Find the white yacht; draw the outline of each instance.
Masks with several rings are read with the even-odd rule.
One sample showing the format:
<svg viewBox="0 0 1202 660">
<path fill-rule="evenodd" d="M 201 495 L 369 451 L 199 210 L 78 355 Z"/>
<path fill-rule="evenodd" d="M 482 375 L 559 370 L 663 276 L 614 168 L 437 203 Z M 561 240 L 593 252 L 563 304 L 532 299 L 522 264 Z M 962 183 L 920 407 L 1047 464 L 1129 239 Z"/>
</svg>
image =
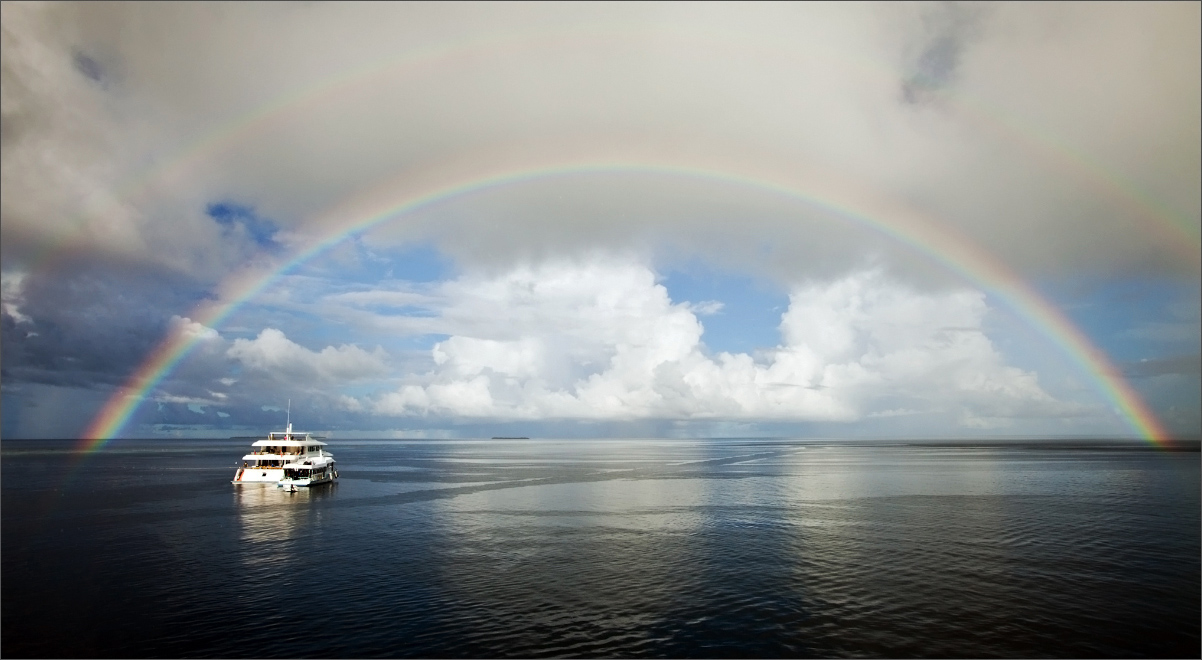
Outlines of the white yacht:
<svg viewBox="0 0 1202 660">
<path fill-rule="evenodd" d="M 290 420 L 285 431 L 270 432 L 267 438 L 252 443 L 253 451 L 243 457 L 243 465 L 236 473 L 232 483 L 273 483 L 281 487 L 292 489 L 332 482 L 338 477 L 333 455 L 323 449 L 327 444 L 314 439 L 310 433 L 293 431 Z"/>
</svg>

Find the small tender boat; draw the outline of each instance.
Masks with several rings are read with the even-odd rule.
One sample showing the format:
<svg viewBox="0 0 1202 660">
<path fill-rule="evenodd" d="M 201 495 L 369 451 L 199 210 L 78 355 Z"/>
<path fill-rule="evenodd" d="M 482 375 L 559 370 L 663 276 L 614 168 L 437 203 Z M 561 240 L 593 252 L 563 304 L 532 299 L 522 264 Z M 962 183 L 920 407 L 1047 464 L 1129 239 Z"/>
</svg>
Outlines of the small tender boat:
<svg viewBox="0 0 1202 660">
<path fill-rule="evenodd" d="M 319 448 L 317 455 L 305 455 L 283 466 L 283 478 L 277 483 L 278 487 L 294 490 L 298 487 L 307 487 L 332 482 L 337 476 L 333 457 Z M 325 443 L 316 443 L 320 446 Z"/>
<path fill-rule="evenodd" d="M 238 469 L 232 482 L 236 484 L 255 483 L 272 483 L 292 489 L 331 482 L 338 477 L 333 455 L 323 449 L 327 444 L 316 440 L 309 433 L 293 431 L 290 420 L 285 431 L 270 432 L 267 438 L 252 443 L 253 451 L 243 457 L 243 467 Z"/>
</svg>

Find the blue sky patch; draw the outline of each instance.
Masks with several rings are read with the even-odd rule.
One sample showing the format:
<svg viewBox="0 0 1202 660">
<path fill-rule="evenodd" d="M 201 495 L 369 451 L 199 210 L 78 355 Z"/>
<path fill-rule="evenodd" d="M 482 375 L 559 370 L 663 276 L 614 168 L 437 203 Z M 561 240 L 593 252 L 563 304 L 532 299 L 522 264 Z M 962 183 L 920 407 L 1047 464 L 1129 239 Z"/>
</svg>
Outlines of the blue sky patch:
<svg viewBox="0 0 1202 660">
<path fill-rule="evenodd" d="M 449 280 L 455 275 L 454 262 L 430 244 L 416 244 L 385 253 L 378 251 L 371 252 L 374 259 L 366 270 L 362 281 L 400 280 L 417 283 L 427 283 Z"/>
<path fill-rule="evenodd" d="M 697 315 L 704 328 L 702 340 L 713 352 L 752 353 L 756 350 L 776 347 L 781 342 L 779 330 L 782 315 L 787 311 L 789 304 L 787 292 L 767 281 L 743 275 L 737 275 L 696 264 L 664 273 L 661 282 L 667 289 L 673 302 L 688 301 L 696 307 L 710 301 L 721 302 L 723 307 L 715 313 Z"/>
<path fill-rule="evenodd" d="M 240 225 L 244 228 L 248 236 L 260 247 L 279 247 L 273 238 L 278 231 L 277 225 L 270 220 L 259 216 L 252 207 L 231 202 L 224 201 L 209 204 L 206 208 L 206 214 L 223 227 L 232 229 Z"/>
<path fill-rule="evenodd" d="M 1199 290 L 1196 284 L 1149 278 L 1139 278 L 1111 282 L 1082 291 L 1063 292 L 1054 290 L 1049 297 L 1074 323 L 1117 363 L 1138 361 L 1198 351 L 1197 327 Z"/>
</svg>

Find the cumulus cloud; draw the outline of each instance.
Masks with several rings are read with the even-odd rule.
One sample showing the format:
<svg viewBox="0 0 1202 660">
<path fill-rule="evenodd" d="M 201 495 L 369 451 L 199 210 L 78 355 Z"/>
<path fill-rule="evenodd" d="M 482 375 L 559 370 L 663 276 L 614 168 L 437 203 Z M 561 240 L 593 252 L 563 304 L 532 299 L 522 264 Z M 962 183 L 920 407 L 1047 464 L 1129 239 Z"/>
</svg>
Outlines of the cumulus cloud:
<svg viewBox="0 0 1202 660">
<path fill-rule="evenodd" d="M 353 345 L 328 346 L 319 351 L 312 351 L 288 339 L 282 331 L 272 328 L 266 328 L 253 340 L 237 338 L 226 352 L 228 356 L 247 368 L 268 373 L 278 380 L 303 379 L 331 382 L 343 382 L 381 375 L 386 371 L 387 354 L 378 346 L 372 353 Z"/>
<path fill-rule="evenodd" d="M 173 316 L 171 322 L 173 327 L 172 330 L 190 341 L 205 341 L 217 339 L 221 336 L 215 329 L 185 317 Z"/>
<path fill-rule="evenodd" d="M 703 342 L 704 327 L 688 302 L 673 302 L 650 268 L 630 261 L 602 260 L 524 266 L 494 277 L 465 277 L 444 286 L 447 305 L 439 310 L 441 319 L 470 318 L 491 320 L 473 326 L 472 335 L 455 335 L 433 346 L 433 369 L 418 380 L 369 402 L 376 414 L 498 418 L 654 419 L 736 419 L 838 421 L 903 414 L 911 407 L 958 416 L 971 425 L 1000 424 L 1011 418 L 1070 415 L 1081 411 L 1053 399 L 1039 385 L 1035 375 L 1007 365 L 981 328 L 986 308 L 982 294 L 967 289 L 928 294 L 892 284 L 875 271 L 860 272 L 837 281 L 799 285 L 791 292 L 789 309 L 780 317 L 781 344 L 758 355 L 711 352 Z"/>
</svg>

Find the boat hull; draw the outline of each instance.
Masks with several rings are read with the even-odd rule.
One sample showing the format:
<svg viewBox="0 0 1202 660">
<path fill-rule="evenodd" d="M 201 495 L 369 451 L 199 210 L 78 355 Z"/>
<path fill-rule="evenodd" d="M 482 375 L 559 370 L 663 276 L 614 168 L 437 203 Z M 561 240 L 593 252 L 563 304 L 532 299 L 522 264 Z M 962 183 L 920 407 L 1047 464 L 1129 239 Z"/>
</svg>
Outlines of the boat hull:
<svg viewBox="0 0 1202 660">
<path fill-rule="evenodd" d="M 284 472 L 282 468 L 252 468 L 248 467 L 238 469 L 232 482 L 236 484 L 243 483 L 275 483 L 280 481 L 284 476 Z"/>
<path fill-rule="evenodd" d="M 316 486 L 328 483 L 332 483 L 335 479 L 335 477 L 328 475 L 327 476 L 315 478 L 283 479 L 278 481 L 277 486 L 282 488 L 289 489 L 295 488 Z"/>
</svg>

